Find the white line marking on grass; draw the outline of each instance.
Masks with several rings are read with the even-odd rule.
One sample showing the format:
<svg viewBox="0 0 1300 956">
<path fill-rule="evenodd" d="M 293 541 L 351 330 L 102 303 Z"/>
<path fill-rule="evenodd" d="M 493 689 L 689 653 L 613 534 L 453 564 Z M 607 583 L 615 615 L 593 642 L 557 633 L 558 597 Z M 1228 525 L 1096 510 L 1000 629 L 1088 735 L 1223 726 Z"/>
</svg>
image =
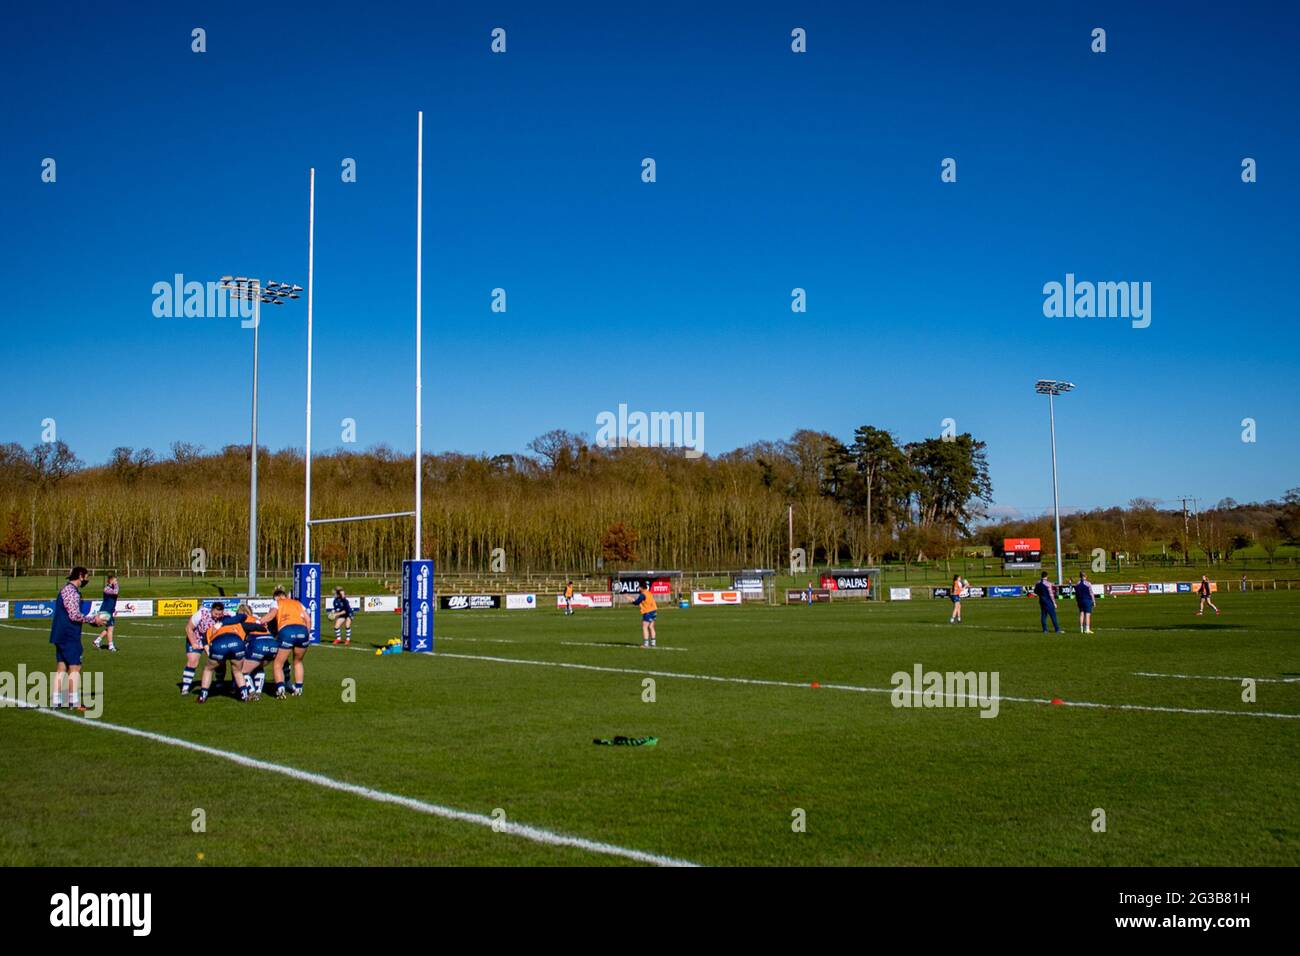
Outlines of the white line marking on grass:
<svg viewBox="0 0 1300 956">
<path fill-rule="evenodd" d="M 177 738 L 126 726 L 85 719 L 45 708 L 40 708 L 6 695 L 0 695 L 5 704 L 70 721 L 81 726 L 105 729 L 219 758 L 249 768 L 275 773 L 297 780 L 382 803 L 394 804 L 417 812 L 486 827 L 546 845 L 571 847 L 598 854 L 614 856 L 652 865 L 693 867 L 698 865 L 689 861 L 564 834 L 524 824 L 495 820 L 489 817 L 334 779 L 323 775 L 273 763 Z"/>
<path fill-rule="evenodd" d="M 1134 672 L 1133 676 L 1139 676 L 1153 678 L 1163 678 L 1197 680 L 1209 680 L 1228 681 L 1240 683 L 1245 680 L 1250 680 L 1260 683 L 1281 683 L 1285 684 L 1300 683 L 1300 677 L 1290 678 L 1266 678 L 1176 674 L 1141 672 Z"/>
<path fill-rule="evenodd" d="M 638 674 L 660 677 L 749 685 L 794 688 L 810 688 L 809 682 L 800 682 L 668 672 L 639 668 L 624 668 L 596 665 L 535 660 L 502 658 L 483 655 L 438 652 L 418 656 L 442 657 L 527 665 L 544 666 L 600 672 Z M 1071 707 L 1201 715 L 1213 715 L 1283 719 L 1300 719 L 1300 715 L 1270 712 L 1183 708 L 1136 704 L 1114 704 L 1063 700 L 1060 706 Z M 895 689 L 821 683 L 819 689 L 876 694 L 893 694 Z M 1018 703 L 1052 704 L 1052 699 L 1003 696 L 989 696 L 989 700 Z M 965 695 L 943 693 L 945 699 L 962 700 Z M 919 698 L 925 693 L 921 690 L 912 690 L 912 695 Z"/>
<path fill-rule="evenodd" d="M 632 648 L 649 650 L 654 651 L 684 651 L 688 650 L 687 648 L 675 647 L 667 647 L 653 646 L 645 649 L 642 645 L 631 643 L 603 642 L 580 642 L 562 641 L 558 643 L 567 646 L 599 647 L 606 648 Z"/>
</svg>

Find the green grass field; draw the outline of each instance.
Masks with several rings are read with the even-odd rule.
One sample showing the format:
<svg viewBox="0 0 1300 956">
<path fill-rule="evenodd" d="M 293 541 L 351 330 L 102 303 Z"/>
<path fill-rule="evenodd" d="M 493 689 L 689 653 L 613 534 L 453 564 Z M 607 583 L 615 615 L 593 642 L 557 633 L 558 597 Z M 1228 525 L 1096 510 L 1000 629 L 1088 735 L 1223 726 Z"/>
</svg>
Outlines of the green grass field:
<svg viewBox="0 0 1300 956">
<path fill-rule="evenodd" d="M 0 865 L 494 864 L 619 865 L 637 860 L 429 813 L 425 804 L 509 822 L 627 850 L 709 865 L 1296 865 L 1300 858 L 1300 704 L 1300 591 L 1221 596 L 1224 616 L 1197 618 L 1188 597 L 1109 598 L 1099 604 L 1093 637 L 1078 634 L 1072 605 L 1062 605 L 1067 635 L 1044 637 L 1033 601 L 968 600 L 963 625 L 949 626 L 947 602 L 663 610 L 658 650 L 640 649 L 638 618 L 628 611 L 439 612 L 436 656 L 374 656 L 372 648 L 398 633 L 397 615 L 360 615 L 352 649 L 323 646 L 309 651 L 304 698 L 246 704 L 220 697 L 201 707 L 178 694 L 183 618 L 119 622 L 119 654 L 86 650 L 87 665 L 106 681 L 102 718 L 62 717 L 9 707 L 0 709 L 5 811 L 0 827 Z M 1003 699 L 993 720 L 973 708 L 894 708 L 890 676 L 920 663 L 928 671 L 997 671 Z M 53 668 L 47 623 L 0 621 L 0 671 Z M 148 731 L 423 803 L 397 804 L 107 727 Z M 597 747 L 591 740 L 618 734 L 658 736 L 655 748 Z M 1257 678 L 1257 702 L 1243 703 L 1241 681 L 1209 677 Z M 806 813 L 806 833 L 791 829 L 796 809 Z M 196 808 L 205 812 L 206 832 L 191 830 Z M 1096 808 L 1106 814 L 1106 832 L 1093 832 Z M 342 699 L 346 680 L 355 680 L 356 702 Z M 654 680 L 655 702 L 643 702 L 645 679 Z"/>
</svg>

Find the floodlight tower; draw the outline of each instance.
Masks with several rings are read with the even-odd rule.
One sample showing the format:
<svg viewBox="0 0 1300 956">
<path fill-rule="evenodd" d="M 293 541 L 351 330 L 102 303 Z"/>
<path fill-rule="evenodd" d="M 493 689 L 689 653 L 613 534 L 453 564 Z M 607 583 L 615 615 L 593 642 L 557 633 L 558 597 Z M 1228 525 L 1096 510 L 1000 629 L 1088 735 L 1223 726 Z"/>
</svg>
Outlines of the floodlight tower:
<svg viewBox="0 0 1300 956">
<path fill-rule="evenodd" d="M 232 299 L 253 302 L 253 364 L 251 414 L 251 454 L 249 541 L 248 596 L 256 596 L 257 558 L 257 438 L 258 406 L 258 376 L 260 309 L 262 303 L 281 305 L 287 300 L 296 300 L 302 290 L 300 286 L 274 281 L 262 282 L 262 280 L 239 276 L 221 276 L 220 288 L 228 291 Z"/>
<path fill-rule="evenodd" d="M 1074 383 L 1047 379 L 1036 381 L 1035 392 L 1049 396 L 1049 420 L 1051 437 L 1053 492 L 1057 572 L 1057 583 L 1061 585 L 1064 581 L 1063 570 L 1063 559 L 1061 541 L 1056 449 L 1054 423 L 1054 397 L 1064 394 L 1074 389 Z"/>
</svg>

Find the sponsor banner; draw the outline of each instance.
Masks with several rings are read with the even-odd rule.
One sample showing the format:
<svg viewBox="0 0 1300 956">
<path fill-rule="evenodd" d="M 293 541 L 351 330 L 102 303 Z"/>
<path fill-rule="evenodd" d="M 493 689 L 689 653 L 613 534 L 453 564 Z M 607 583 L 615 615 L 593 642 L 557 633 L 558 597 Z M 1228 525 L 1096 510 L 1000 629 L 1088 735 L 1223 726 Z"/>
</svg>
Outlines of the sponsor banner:
<svg viewBox="0 0 1300 956">
<path fill-rule="evenodd" d="M 537 606 L 536 594 L 532 593 L 526 594 L 507 594 L 505 600 L 505 605 L 506 609 L 535 609 Z"/>
<path fill-rule="evenodd" d="M 743 602 L 740 591 L 712 591 L 697 591 L 692 593 L 692 603 L 697 606 L 704 605 L 739 605 Z"/>
<path fill-rule="evenodd" d="M 912 596 L 912 589 L 909 587 L 898 588 L 900 587 L 891 587 L 889 590 L 889 598 L 891 601 L 898 600 L 910 600 Z"/>
<path fill-rule="evenodd" d="M 786 604 L 801 603 L 807 603 L 808 593 L 806 589 L 786 589 Z M 831 590 L 824 588 L 814 588 L 812 592 L 812 603 L 829 603 L 831 599 Z"/>
<path fill-rule="evenodd" d="M 1021 597 L 1025 595 L 1025 589 L 1023 585 L 996 585 L 988 587 L 987 592 L 988 596 L 994 598 Z"/>
<path fill-rule="evenodd" d="M 365 596 L 361 599 L 363 610 L 367 612 L 397 612 L 400 608 L 400 598 L 396 595 L 383 595 L 381 596 Z"/>
<path fill-rule="evenodd" d="M 448 595 L 439 598 L 439 608 L 445 610 L 468 609 L 499 609 L 502 605 L 501 595 Z"/>
<path fill-rule="evenodd" d="M 0 619 L 5 619 L 9 617 L 9 602 L 5 601 L 0 601 Z"/>
<path fill-rule="evenodd" d="M 833 573 L 823 573 L 819 582 L 822 588 L 851 595 L 865 595 L 870 593 L 871 581 L 867 575 L 841 574 Z"/>
<path fill-rule="evenodd" d="M 572 608 L 612 608 L 614 603 L 614 595 L 610 592 L 575 592 L 571 599 Z M 565 600 L 562 594 L 558 594 L 556 598 L 556 607 L 565 607 Z"/>
<path fill-rule="evenodd" d="M 113 615 L 117 618 L 152 617 L 154 612 L 154 602 L 150 600 L 123 600 L 119 599 Z M 89 614 L 94 615 L 98 614 L 103 603 L 101 599 L 90 602 Z"/>
<path fill-rule="evenodd" d="M 643 585 L 648 585 L 652 596 L 667 595 L 671 593 L 671 583 L 669 578 L 621 579 L 614 579 L 610 578 L 610 590 L 614 595 L 632 596 L 636 595 Z"/>
<path fill-rule="evenodd" d="M 1176 593 L 1188 593 L 1192 592 L 1193 588 L 1190 582 L 1178 582 L 1176 585 Z"/>
<path fill-rule="evenodd" d="M 190 616 L 199 609 L 200 603 L 198 599 L 158 599 L 156 606 L 158 616 L 168 616 L 177 617 Z"/>
<path fill-rule="evenodd" d="M 1107 584 L 1105 587 L 1105 593 L 1112 595 L 1126 595 L 1134 593 L 1132 584 Z"/>
<path fill-rule="evenodd" d="M 968 586 L 964 591 L 962 595 L 963 600 L 969 598 L 982 598 L 986 596 L 986 589 L 982 586 Z M 934 587 L 932 590 L 932 598 L 947 598 L 951 596 L 951 587 Z"/>
<path fill-rule="evenodd" d="M 1148 594 L 1148 585 L 1145 583 L 1134 583 L 1132 586 L 1132 594 Z"/>
<path fill-rule="evenodd" d="M 222 603 L 225 611 L 233 614 L 241 603 L 247 604 L 254 615 L 263 615 L 269 613 L 275 606 L 274 598 L 257 598 L 249 599 L 234 597 L 228 598 L 205 598 L 200 601 L 200 606 L 209 609 L 216 603 Z"/>
<path fill-rule="evenodd" d="M 13 618 L 18 619 L 49 618 L 53 617 L 55 601 L 51 600 L 24 601 L 10 601 L 10 613 Z"/>
<path fill-rule="evenodd" d="M 764 583 L 762 577 L 736 577 L 733 581 L 733 588 L 745 595 L 754 595 L 761 596 L 764 592 Z"/>
<path fill-rule="evenodd" d="M 1160 594 L 1165 593 L 1165 585 L 1162 583 L 1147 583 L 1148 593 L 1153 594 Z"/>
<path fill-rule="evenodd" d="M 354 613 L 363 611 L 363 599 L 358 597 L 348 596 L 345 599 L 351 609 Z M 330 595 L 327 601 L 323 602 L 322 606 L 325 610 L 326 615 L 329 616 L 333 614 L 333 604 L 334 596 Z M 397 610 L 396 606 L 389 610 Z"/>
</svg>

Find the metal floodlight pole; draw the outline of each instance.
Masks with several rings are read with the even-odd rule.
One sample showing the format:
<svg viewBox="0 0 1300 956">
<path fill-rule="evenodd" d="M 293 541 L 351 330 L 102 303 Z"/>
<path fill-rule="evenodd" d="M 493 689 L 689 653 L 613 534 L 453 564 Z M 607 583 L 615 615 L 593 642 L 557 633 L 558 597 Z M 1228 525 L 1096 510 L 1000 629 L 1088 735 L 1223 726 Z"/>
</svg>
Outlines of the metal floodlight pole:
<svg viewBox="0 0 1300 956">
<path fill-rule="evenodd" d="M 309 229 L 307 307 L 306 367 L 305 448 L 304 563 L 310 562 L 311 544 L 312 413 L 313 298 L 314 281 L 314 167 L 309 170 Z"/>
<path fill-rule="evenodd" d="M 1051 447 L 1054 514 L 1057 573 L 1057 584 L 1064 583 L 1059 504 L 1059 493 L 1054 418 L 1054 397 L 1067 393 L 1074 388 L 1073 383 L 1050 380 L 1039 380 L 1034 387 L 1039 394 L 1046 394 L 1049 399 L 1049 424 L 1051 439 Z"/>
<path fill-rule="evenodd" d="M 260 311 L 261 295 L 253 297 L 254 319 L 252 396 L 250 497 L 249 540 L 248 597 L 256 596 L 257 560 L 257 507 L 258 443 L 257 435 L 258 413 L 259 338 L 260 324 Z"/>
<path fill-rule="evenodd" d="M 248 596 L 256 596 L 257 566 L 257 484 L 258 444 L 257 439 L 260 324 L 260 306 L 263 302 L 281 306 L 286 299 L 297 299 L 302 287 L 274 281 L 266 282 L 241 276 L 222 276 L 220 287 L 228 291 L 233 300 L 251 301 L 253 305 L 253 368 L 251 410 L 250 460 L 250 496 Z"/>
<path fill-rule="evenodd" d="M 422 179 L 423 155 L 423 114 L 420 110 L 417 114 L 417 191 L 416 214 L 417 221 L 416 250 L 416 281 L 415 414 L 415 477 L 414 552 L 413 557 L 417 560 L 421 559 L 422 503 L 422 382 L 421 378 L 422 362 Z"/>
</svg>

